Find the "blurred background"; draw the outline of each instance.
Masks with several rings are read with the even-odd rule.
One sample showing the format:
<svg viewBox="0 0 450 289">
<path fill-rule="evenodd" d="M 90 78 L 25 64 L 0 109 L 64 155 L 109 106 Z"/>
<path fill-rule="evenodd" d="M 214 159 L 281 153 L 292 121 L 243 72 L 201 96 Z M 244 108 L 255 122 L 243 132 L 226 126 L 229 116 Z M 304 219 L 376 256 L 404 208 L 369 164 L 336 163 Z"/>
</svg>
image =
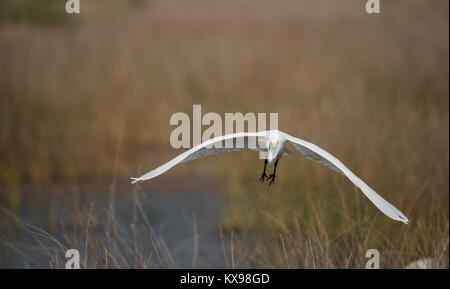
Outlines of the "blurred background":
<svg viewBox="0 0 450 289">
<path fill-rule="evenodd" d="M 381 13 L 368 15 L 364 9 L 365 1 L 286 1 L 219 1 L 81 0 L 81 14 L 65 13 L 65 0 L 1 0 L 0 9 L 0 267 L 65 267 L 65 249 L 76 248 L 81 252 L 82 266 L 94 268 L 163 268 L 186 267 L 221 268 L 364 268 L 366 250 L 373 248 L 380 250 L 382 268 L 403 268 L 415 260 L 430 260 L 434 267 L 449 268 L 449 2 L 444 0 L 381 1 Z M 129 176 L 140 176 L 182 152 L 170 147 L 170 118 L 173 113 L 184 112 L 192 116 L 192 104 L 202 104 L 202 112 L 279 113 L 279 130 L 317 144 L 338 158 L 377 192 L 407 215 L 411 222 L 407 225 L 391 220 L 378 211 L 351 182 L 323 166 L 300 156 L 283 158 L 278 168 L 276 183 L 269 187 L 258 182 L 263 166 L 256 153 L 244 152 L 215 156 L 180 165 L 156 179 L 137 185 L 129 185 Z"/>
</svg>

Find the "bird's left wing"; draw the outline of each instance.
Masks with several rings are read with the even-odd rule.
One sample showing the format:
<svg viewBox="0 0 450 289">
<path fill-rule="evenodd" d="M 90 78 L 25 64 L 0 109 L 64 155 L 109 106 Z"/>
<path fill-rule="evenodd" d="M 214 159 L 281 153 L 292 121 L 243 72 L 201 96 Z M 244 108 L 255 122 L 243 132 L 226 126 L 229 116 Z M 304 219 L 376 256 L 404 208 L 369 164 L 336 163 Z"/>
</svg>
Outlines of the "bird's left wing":
<svg viewBox="0 0 450 289">
<path fill-rule="evenodd" d="M 225 135 L 208 140 L 179 155 L 173 159 L 157 168 L 137 178 L 131 178 L 133 183 L 150 179 L 155 177 L 165 172 L 177 164 L 201 158 L 208 156 L 225 152 L 237 151 L 247 149 L 258 151 L 266 151 L 257 145 L 257 137 L 266 137 L 267 131 L 263 131 L 261 132 L 243 132 Z M 249 142 L 249 137 L 255 137 L 255 142 L 253 143 Z M 234 143 L 230 146 L 226 143 L 232 141 Z M 240 143 L 243 145 L 238 145 Z"/>
<path fill-rule="evenodd" d="M 379 195 L 345 166 L 342 162 L 327 152 L 316 145 L 298 138 L 296 138 L 285 133 L 283 133 L 285 139 L 291 143 L 292 145 L 309 159 L 319 162 L 345 176 L 351 180 L 367 197 L 372 203 L 386 215 L 391 218 L 408 224 L 408 218 L 400 211 L 384 199 Z"/>
</svg>

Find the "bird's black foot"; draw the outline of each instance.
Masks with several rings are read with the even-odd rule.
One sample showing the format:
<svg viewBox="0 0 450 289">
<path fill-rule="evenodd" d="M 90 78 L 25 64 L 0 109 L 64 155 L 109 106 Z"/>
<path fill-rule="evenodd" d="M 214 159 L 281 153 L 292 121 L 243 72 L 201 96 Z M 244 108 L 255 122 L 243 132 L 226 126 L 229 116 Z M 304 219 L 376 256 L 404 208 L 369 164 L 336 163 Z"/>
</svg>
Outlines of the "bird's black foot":
<svg viewBox="0 0 450 289">
<path fill-rule="evenodd" d="M 263 172 L 260 178 L 260 182 L 264 183 L 265 179 L 269 178 L 268 177 L 265 172 Z"/>
<path fill-rule="evenodd" d="M 268 176 L 267 179 L 268 180 L 270 180 L 269 185 L 273 184 L 275 180 L 276 176 L 275 174 L 272 174 Z"/>
<path fill-rule="evenodd" d="M 265 159 L 264 164 L 264 169 L 262 174 L 260 178 L 260 182 L 264 183 L 265 179 L 267 178 L 266 171 L 267 163 L 268 163 L 267 159 Z"/>
</svg>

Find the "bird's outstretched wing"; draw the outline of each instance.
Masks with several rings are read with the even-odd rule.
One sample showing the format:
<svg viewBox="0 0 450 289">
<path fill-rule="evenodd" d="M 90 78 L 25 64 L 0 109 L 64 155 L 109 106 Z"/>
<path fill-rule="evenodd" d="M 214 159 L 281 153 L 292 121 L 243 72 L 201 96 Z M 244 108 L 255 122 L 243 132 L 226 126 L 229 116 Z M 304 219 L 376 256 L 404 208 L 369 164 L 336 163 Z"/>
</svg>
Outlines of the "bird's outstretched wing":
<svg viewBox="0 0 450 289">
<path fill-rule="evenodd" d="M 179 155 L 168 162 L 153 170 L 137 178 L 131 178 L 133 183 L 150 179 L 155 177 L 163 173 L 178 164 L 208 156 L 225 152 L 237 151 L 247 149 L 251 149 L 257 151 L 266 151 L 266 150 L 257 146 L 257 139 L 255 139 L 256 145 L 249 144 L 249 137 L 255 137 L 253 138 L 264 137 L 267 135 L 267 130 L 262 132 L 243 132 L 225 135 L 208 140 Z M 233 140 L 233 146 L 229 147 L 225 145 L 225 141 Z M 220 148 L 214 147 L 218 144 L 222 144 Z M 242 141 L 242 146 L 237 145 L 239 141 Z"/>
<path fill-rule="evenodd" d="M 291 143 L 292 145 L 309 159 L 319 162 L 336 171 L 350 179 L 355 185 L 361 189 L 361 190 L 372 203 L 386 215 L 391 218 L 408 224 L 408 218 L 391 204 L 385 200 L 372 189 L 352 172 L 341 162 L 336 158 L 321 148 L 313 144 L 298 138 L 296 138 L 285 133 L 283 133 L 285 139 Z"/>
</svg>

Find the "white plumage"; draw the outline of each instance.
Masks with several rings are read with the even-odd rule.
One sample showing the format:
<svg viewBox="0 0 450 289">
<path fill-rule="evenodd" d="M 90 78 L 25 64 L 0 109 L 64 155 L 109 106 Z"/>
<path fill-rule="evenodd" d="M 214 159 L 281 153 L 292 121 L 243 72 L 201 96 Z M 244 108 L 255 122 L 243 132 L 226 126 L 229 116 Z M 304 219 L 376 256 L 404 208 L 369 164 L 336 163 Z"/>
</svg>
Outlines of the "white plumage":
<svg viewBox="0 0 450 289">
<path fill-rule="evenodd" d="M 321 148 L 311 143 L 277 130 L 254 132 L 244 132 L 225 135 L 208 140 L 179 155 L 173 159 L 157 168 L 137 178 L 131 178 L 133 183 L 154 178 L 170 169 L 177 164 L 204 157 L 225 152 L 247 149 L 258 151 L 264 154 L 270 167 L 275 163 L 275 168 L 279 159 L 284 155 L 294 155 L 285 146 L 286 142 L 290 143 L 307 158 L 321 163 L 339 173 L 347 177 L 355 185 L 360 188 L 367 198 L 380 210 L 389 217 L 395 220 L 408 223 L 408 218 L 391 204 L 385 200 L 352 172 L 339 160 Z M 251 138 L 257 138 L 260 140 L 257 145 L 249 140 Z M 234 141 L 230 147 L 227 143 L 231 141 Z M 275 178 L 275 174 L 273 174 L 272 183 Z M 238 146 L 239 140 L 242 145 Z M 261 180 L 264 181 L 263 175 Z M 265 169 L 263 174 L 265 177 Z"/>
</svg>

